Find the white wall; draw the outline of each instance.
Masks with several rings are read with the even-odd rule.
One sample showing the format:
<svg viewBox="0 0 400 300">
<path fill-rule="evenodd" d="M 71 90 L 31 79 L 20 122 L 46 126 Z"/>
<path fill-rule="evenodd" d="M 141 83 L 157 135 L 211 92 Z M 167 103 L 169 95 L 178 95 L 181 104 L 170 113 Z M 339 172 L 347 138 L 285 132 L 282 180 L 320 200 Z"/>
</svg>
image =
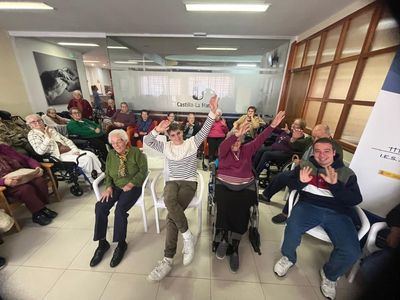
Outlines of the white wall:
<svg viewBox="0 0 400 300">
<path fill-rule="evenodd" d="M 69 59 L 75 60 L 77 65 L 82 91 L 84 98 L 89 99 L 90 97 L 89 90 L 87 84 L 86 74 L 81 54 L 59 46 L 29 38 L 14 38 L 14 46 L 17 59 L 23 78 L 28 95 L 29 102 L 34 112 L 46 111 L 48 107 L 35 60 L 33 55 L 33 51 Z M 67 105 L 59 105 L 54 107 L 59 111 L 66 110 Z"/>
</svg>

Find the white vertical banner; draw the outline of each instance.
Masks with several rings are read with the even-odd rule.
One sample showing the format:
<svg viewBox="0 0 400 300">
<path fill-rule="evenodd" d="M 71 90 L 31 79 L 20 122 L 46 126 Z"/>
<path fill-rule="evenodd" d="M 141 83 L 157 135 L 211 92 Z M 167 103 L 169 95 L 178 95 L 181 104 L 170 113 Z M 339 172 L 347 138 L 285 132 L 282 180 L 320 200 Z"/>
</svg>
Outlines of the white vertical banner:
<svg viewBox="0 0 400 300">
<path fill-rule="evenodd" d="M 400 92 L 400 49 L 396 55 L 393 61 L 382 88 L 378 96 L 359 143 L 350 165 L 350 168 L 356 173 L 363 198 L 361 207 L 373 213 L 383 217 L 395 206 L 400 203 Z"/>
</svg>

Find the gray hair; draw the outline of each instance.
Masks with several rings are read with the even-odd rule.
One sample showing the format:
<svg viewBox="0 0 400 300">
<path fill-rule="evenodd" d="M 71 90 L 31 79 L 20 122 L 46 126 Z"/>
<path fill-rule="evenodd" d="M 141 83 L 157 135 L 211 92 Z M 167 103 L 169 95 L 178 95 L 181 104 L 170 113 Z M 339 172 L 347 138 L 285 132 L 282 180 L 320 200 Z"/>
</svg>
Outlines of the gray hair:
<svg viewBox="0 0 400 300">
<path fill-rule="evenodd" d="M 117 129 L 113 130 L 109 133 L 108 138 L 109 143 L 111 144 L 111 138 L 113 137 L 117 137 L 121 139 L 126 142 L 130 141 L 129 140 L 129 138 L 125 130 L 121 129 Z"/>
<path fill-rule="evenodd" d="M 55 111 L 57 110 L 53 107 L 49 107 L 47 110 L 47 114 L 48 113 L 51 111 L 57 112 Z"/>
<path fill-rule="evenodd" d="M 76 95 L 80 94 L 78 95 L 82 96 L 82 94 L 80 90 L 74 90 L 72 93 L 73 96 Z"/>
<path fill-rule="evenodd" d="M 28 124 L 35 119 L 41 119 L 41 117 L 37 114 L 31 114 L 25 117 L 25 119 L 26 123 Z"/>
</svg>

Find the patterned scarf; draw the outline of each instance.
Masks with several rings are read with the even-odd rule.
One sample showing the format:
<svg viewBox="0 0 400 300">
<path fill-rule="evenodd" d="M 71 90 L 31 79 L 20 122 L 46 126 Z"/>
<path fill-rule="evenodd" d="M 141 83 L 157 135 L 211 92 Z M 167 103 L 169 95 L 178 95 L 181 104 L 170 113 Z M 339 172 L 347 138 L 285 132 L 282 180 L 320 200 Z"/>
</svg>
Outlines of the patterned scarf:
<svg viewBox="0 0 400 300">
<path fill-rule="evenodd" d="M 127 175 L 127 159 L 128 149 L 122 154 L 117 153 L 117 155 L 120 161 L 119 160 L 118 175 L 120 177 L 126 177 Z"/>
</svg>

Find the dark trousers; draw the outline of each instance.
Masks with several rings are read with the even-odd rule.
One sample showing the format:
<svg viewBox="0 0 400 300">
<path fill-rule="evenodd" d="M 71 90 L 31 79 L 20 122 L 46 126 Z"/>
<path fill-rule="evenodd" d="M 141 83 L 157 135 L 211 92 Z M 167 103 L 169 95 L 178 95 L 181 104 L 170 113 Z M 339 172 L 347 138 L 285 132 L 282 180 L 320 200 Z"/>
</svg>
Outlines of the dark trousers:
<svg viewBox="0 0 400 300">
<path fill-rule="evenodd" d="M 292 263 L 296 263 L 297 258 L 296 253 L 296 249 L 300 244 L 302 236 L 305 232 L 317 226 L 321 226 L 326 232 L 332 242 L 334 248 L 328 261 L 323 268 L 327 278 L 332 281 L 336 281 L 341 276 L 357 261 L 361 254 L 360 246 L 356 229 L 350 217 L 330 209 L 299 201 L 294 207 L 287 221 L 284 235 L 284 239 L 281 250 L 282 254 L 288 258 Z"/>
<path fill-rule="evenodd" d="M 263 192 L 263 195 L 268 198 L 271 199 L 274 195 L 287 186 L 289 179 L 289 177 L 290 171 L 284 171 L 274 176 L 270 183 L 268 185 Z M 283 213 L 287 214 L 288 212 L 288 204 L 286 203 L 283 209 Z"/>
<path fill-rule="evenodd" d="M 45 204 L 48 203 L 48 190 L 47 181 L 43 177 L 35 178 L 29 182 L 15 187 L 7 187 L 6 196 L 9 196 L 20 202 L 23 202 L 32 214 L 37 212 L 44 208 Z"/>
<path fill-rule="evenodd" d="M 223 137 L 219 138 L 215 138 L 209 137 L 207 138 L 208 146 L 208 150 L 209 162 L 215 161 L 215 160 L 218 156 L 218 150 L 219 146 L 222 142 L 224 139 Z"/>
<path fill-rule="evenodd" d="M 263 146 L 260 150 L 257 151 L 253 159 L 253 163 L 256 170 L 256 173 L 259 174 L 263 171 L 266 165 L 266 163 L 270 162 L 279 163 L 277 164 L 283 163 L 291 158 L 292 154 L 292 152 L 277 151 L 272 150 L 270 146 L 266 147 L 267 146 Z"/>
<path fill-rule="evenodd" d="M 114 228 L 113 235 L 113 242 L 125 241 L 126 237 L 127 229 L 127 219 L 129 215 L 128 212 L 133 206 L 136 202 L 141 194 L 142 187 L 134 187 L 129 191 L 125 192 L 121 189 L 117 187 L 113 187 L 113 193 L 111 198 L 109 198 L 108 202 L 97 202 L 95 208 L 95 220 L 94 237 L 94 241 L 100 240 L 106 238 L 106 234 L 108 223 L 108 217 L 110 210 L 114 205 L 117 201 L 117 204 L 115 210 Z"/>
</svg>

